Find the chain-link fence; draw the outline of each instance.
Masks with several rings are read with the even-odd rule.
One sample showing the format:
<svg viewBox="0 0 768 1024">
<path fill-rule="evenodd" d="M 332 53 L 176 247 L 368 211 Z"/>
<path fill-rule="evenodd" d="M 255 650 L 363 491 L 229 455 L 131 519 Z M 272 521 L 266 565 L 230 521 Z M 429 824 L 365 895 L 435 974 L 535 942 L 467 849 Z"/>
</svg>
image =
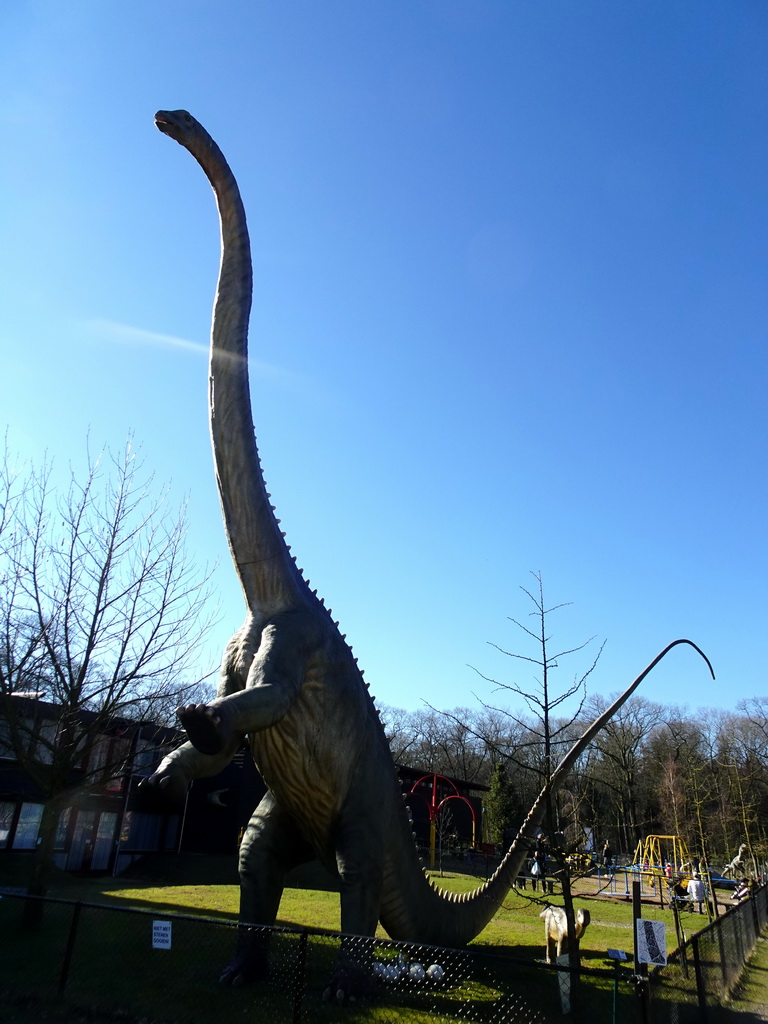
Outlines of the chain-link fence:
<svg viewBox="0 0 768 1024">
<path fill-rule="evenodd" d="M 130 1020 L 167 1024 L 207 1024 L 216 1019 L 266 1021 L 270 1024 L 388 1022 L 400 1024 L 431 1024 L 435 1022 L 481 1022 L 485 1024 L 546 1024 L 559 1018 L 569 1001 L 578 1012 L 575 1019 L 642 1024 L 641 1008 L 629 970 L 620 974 L 610 969 L 583 969 L 573 975 L 566 969 L 470 949 L 459 950 L 349 937 L 302 928 L 249 929 L 248 937 L 268 948 L 269 970 L 266 978 L 246 987 L 225 987 L 219 984 L 220 969 L 231 959 L 239 935 L 238 925 L 228 920 L 52 899 L 38 900 L 17 893 L 0 897 L 0 993 L 10 999 L 33 998 L 42 1004 L 52 1001 L 103 1013 L 122 1012 Z M 351 964 L 369 980 L 369 996 L 343 1006 L 322 997 L 339 964 Z"/>
<path fill-rule="evenodd" d="M 768 887 L 762 886 L 754 891 L 751 897 L 727 912 L 681 945 L 670 957 L 666 966 L 654 972 L 651 979 L 653 996 L 653 1024 L 685 1024 L 689 1022 L 706 1022 L 713 1010 L 729 997 L 738 981 L 762 931 L 768 926 Z"/>
</svg>

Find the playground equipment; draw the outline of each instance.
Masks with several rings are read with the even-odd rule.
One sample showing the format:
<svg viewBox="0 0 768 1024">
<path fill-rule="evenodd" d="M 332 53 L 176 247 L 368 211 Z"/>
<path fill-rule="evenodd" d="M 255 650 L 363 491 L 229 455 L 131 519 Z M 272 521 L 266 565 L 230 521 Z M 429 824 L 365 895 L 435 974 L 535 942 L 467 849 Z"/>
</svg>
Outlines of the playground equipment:
<svg viewBox="0 0 768 1024">
<path fill-rule="evenodd" d="M 683 874 L 692 870 L 691 857 L 685 840 L 679 836 L 673 835 L 650 835 L 638 843 L 634 856 L 633 868 L 651 876 L 662 874 L 667 876 Z"/>
<path fill-rule="evenodd" d="M 664 886 L 669 888 L 671 901 L 684 893 L 693 869 L 691 857 L 685 840 L 675 835 L 650 835 L 638 843 L 634 856 L 634 861 L 627 871 L 636 871 L 651 888 L 656 888 L 660 895 L 665 891 Z"/>
<path fill-rule="evenodd" d="M 454 782 L 443 775 L 434 773 L 423 776 L 414 783 L 410 791 L 410 796 L 419 796 L 427 805 L 429 814 L 430 830 L 430 869 L 435 870 L 437 823 L 440 812 L 449 800 L 457 799 L 464 802 L 470 809 L 472 824 L 472 847 L 476 847 L 477 837 L 477 815 L 474 807 L 468 798 L 459 793 L 458 789 Z M 425 784 L 430 786 L 431 790 L 429 801 L 421 790 Z M 441 799 L 439 792 L 440 788 L 449 790 L 448 795 Z"/>
<path fill-rule="evenodd" d="M 674 909 L 679 942 L 683 941 L 678 912 L 699 909 L 705 904 L 710 917 L 713 912 L 709 902 L 713 880 L 706 870 L 702 871 L 698 862 L 693 861 L 685 841 L 681 837 L 673 835 L 652 835 L 639 842 L 634 855 L 634 862 L 625 867 L 598 869 L 598 893 L 606 892 L 612 895 L 623 895 L 627 900 L 632 896 L 630 885 L 639 882 L 641 898 L 658 900 L 660 906 Z M 703 898 L 694 900 L 689 888 L 690 879 L 699 877 L 699 871 L 704 885 L 703 894 L 700 885 L 694 887 L 695 893 Z M 606 879 L 603 884 L 601 875 Z"/>
</svg>

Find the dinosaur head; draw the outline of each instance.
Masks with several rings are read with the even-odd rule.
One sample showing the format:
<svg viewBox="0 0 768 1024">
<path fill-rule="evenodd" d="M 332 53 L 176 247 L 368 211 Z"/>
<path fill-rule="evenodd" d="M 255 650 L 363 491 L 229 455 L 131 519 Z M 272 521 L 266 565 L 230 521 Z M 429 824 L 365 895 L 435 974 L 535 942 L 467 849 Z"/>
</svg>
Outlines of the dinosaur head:
<svg viewBox="0 0 768 1024">
<path fill-rule="evenodd" d="M 201 165 L 215 188 L 222 175 L 231 179 L 231 174 L 220 150 L 203 126 L 186 110 L 181 109 L 173 111 L 160 110 L 155 115 L 155 125 L 164 134 L 173 139 L 189 151 Z"/>
<path fill-rule="evenodd" d="M 158 111 L 155 115 L 155 125 L 163 133 L 189 149 L 194 149 L 195 140 L 208 141 L 208 135 L 199 123 L 190 113 L 183 109 L 174 111 Z"/>
</svg>

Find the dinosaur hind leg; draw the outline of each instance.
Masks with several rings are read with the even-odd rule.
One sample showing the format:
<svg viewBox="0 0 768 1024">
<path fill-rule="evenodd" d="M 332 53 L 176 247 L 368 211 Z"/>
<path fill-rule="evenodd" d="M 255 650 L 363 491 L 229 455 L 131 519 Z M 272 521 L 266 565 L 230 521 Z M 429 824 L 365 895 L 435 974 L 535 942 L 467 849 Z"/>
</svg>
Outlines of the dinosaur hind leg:
<svg viewBox="0 0 768 1024">
<path fill-rule="evenodd" d="M 375 823 L 357 807 L 349 804 L 343 812 L 336 835 L 336 866 L 341 884 L 341 930 L 343 934 L 338 965 L 323 993 L 323 998 L 341 1003 L 368 996 L 374 991 L 373 970 L 374 936 L 380 913 L 384 871 L 383 852 L 386 848 L 383 823 Z M 375 799 L 375 787 L 362 791 L 370 795 L 371 806 L 386 807 L 388 802 L 384 798 Z"/>
<path fill-rule="evenodd" d="M 241 842 L 239 862 L 240 884 L 240 920 L 237 945 L 234 956 L 219 976 L 222 983 L 237 986 L 246 984 L 266 975 L 268 970 L 269 929 L 275 922 L 284 886 L 286 873 L 293 867 L 313 858 L 313 852 L 299 834 L 293 822 L 277 803 L 271 793 L 267 793 L 253 814 Z"/>
</svg>

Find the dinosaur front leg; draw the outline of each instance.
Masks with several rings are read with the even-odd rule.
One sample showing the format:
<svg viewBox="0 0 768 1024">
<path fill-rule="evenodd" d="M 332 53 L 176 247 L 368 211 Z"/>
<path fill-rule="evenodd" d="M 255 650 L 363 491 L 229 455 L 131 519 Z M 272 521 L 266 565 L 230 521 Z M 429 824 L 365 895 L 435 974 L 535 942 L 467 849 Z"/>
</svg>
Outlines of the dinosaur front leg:
<svg viewBox="0 0 768 1024">
<path fill-rule="evenodd" d="M 209 704 L 190 704 L 177 709 L 177 716 L 191 743 L 202 754 L 212 756 L 219 754 L 236 735 L 236 725 L 234 713 L 225 703 L 226 699 Z M 245 735 L 244 731 L 239 735 Z"/>
<path fill-rule="evenodd" d="M 215 755 L 246 734 L 259 732 L 277 723 L 288 711 L 303 682 L 308 648 L 316 631 L 314 620 L 299 612 L 288 612 L 277 617 L 262 629 L 260 645 L 249 668 L 245 688 L 219 697 L 209 703 L 185 705 L 177 710 L 177 715 L 191 742 L 202 754 Z"/>
<path fill-rule="evenodd" d="M 284 887 L 285 875 L 291 868 L 312 858 L 313 852 L 300 835 L 292 820 L 280 807 L 271 793 L 267 793 L 253 814 L 240 845 L 239 865 L 240 883 L 240 924 L 235 955 L 221 973 L 220 982 L 235 986 L 243 985 L 265 976 L 268 970 L 269 927 L 274 925 Z"/>
<path fill-rule="evenodd" d="M 190 743 L 185 743 L 165 757 L 152 775 L 141 783 L 141 788 L 149 791 L 156 790 L 164 797 L 176 801 L 183 800 L 191 781 L 197 778 L 214 777 L 227 766 L 238 749 L 239 741 L 233 738 L 217 755 L 211 756 L 202 753 Z"/>
<path fill-rule="evenodd" d="M 197 778 L 214 777 L 227 766 L 240 746 L 240 738 L 232 733 L 214 750 L 203 750 L 188 741 L 165 757 L 152 775 L 141 783 L 142 788 L 154 789 L 170 799 L 183 799 L 191 781 Z M 243 637 L 247 640 L 247 626 L 230 641 L 221 670 L 217 695 L 219 699 L 242 690 L 244 682 L 228 663 L 234 650 L 235 656 Z"/>
</svg>

